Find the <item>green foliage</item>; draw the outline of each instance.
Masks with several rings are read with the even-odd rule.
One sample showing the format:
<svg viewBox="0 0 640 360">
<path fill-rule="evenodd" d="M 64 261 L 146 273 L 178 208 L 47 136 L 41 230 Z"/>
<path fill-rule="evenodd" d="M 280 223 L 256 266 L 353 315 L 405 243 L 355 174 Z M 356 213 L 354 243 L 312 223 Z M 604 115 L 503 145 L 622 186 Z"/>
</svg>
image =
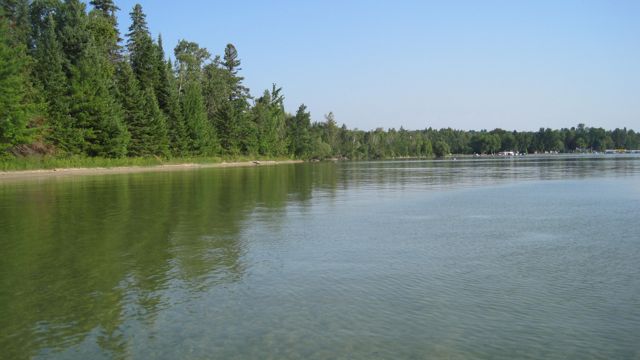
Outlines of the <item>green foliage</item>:
<svg viewBox="0 0 640 360">
<path fill-rule="evenodd" d="M 472 135 L 470 142 L 470 145 L 474 153 L 479 154 L 493 154 L 498 152 L 501 148 L 501 140 L 498 134 L 493 134 L 485 132 L 480 132 Z"/>
<path fill-rule="evenodd" d="M 113 92 L 112 76 L 106 55 L 99 52 L 99 48 L 90 44 L 87 48 L 83 57 L 74 72 L 71 79 L 71 102 L 70 113 L 75 119 L 75 126 L 81 131 L 83 138 L 82 151 L 89 156 L 117 157 L 126 155 L 129 141 L 129 134 L 123 120 L 122 108 L 119 103 L 115 100 Z"/>
<path fill-rule="evenodd" d="M 36 41 L 36 45 L 34 77 L 44 96 L 48 116 L 46 125 L 47 127 L 46 138 L 63 152 L 79 153 L 82 147 L 82 135 L 74 126 L 74 120 L 70 115 L 70 84 L 64 72 L 64 55 L 56 35 L 56 25 L 52 13 L 48 13 L 46 21 L 42 23 L 40 35 Z"/>
<path fill-rule="evenodd" d="M 2 12 L 0 8 L 0 153 L 12 146 L 29 142 L 32 132 L 28 127 L 33 104 L 29 102 L 27 85 L 28 81 L 27 70 L 27 58 L 24 45 L 15 44 L 10 35 L 8 21 L 2 16 Z"/>
<path fill-rule="evenodd" d="M 306 111 L 307 108 L 303 103 L 298 109 L 295 116 L 289 116 L 287 119 L 288 152 L 298 158 L 306 158 L 310 155 L 311 149 L 311 138 L 310 134 L 311 118 L 311 114 Z"/>
<path fill-rule="evenodd" d="M 450 154 L 450 150 L 449 145 L 444 141 L 441 140 L 437 141 L 433 147 L 433 151 L 435 156 L 439 158 L 445 157 L 446 156 Z"/>
<path fill-rule="evenodd" d="M 257 129 L 258 152 L 262 155 L 272 155 L 277 156 L 285 154 L 287 150 L 286 133 L 286 115 L 283 104 L 284 98 L 281 94 L 282 88 L 277 88 L 274 83 L 271 92 L 265 91 L 262 97 L 257 100 L 253 110 L 254 122 Z"/>
<path fill-rule="evenodd" d="M 29 46 L 30 40 L 29 36 L 30 34 L 29 0 L 3 0 L 0 4 L 0 15 L 7 23 L 3 26 L 7 26 L 5 30 L 7 38 L 5 40 L 13 47 L 17 46 L 18 47 Z"/>
<path fill-rule="evenodd" d="M 159 77 L 157 59 L 157 51 L 149 31 L 145 15 L 140 4 L 136 4 L 134 8 L 130 14 L 132 23 L 129 29 L 127 47 L 129 53 L 131 65 L 140 85 L 140 88 L 144 90 L 149 89 L 155 89 Z"/>
<path fill-rule="evenodd" d="M 184 118 L 188 143 L 188 152 L 194 155 L 209 155 L 217 153 L 217 139 L 213 130 L 207 120 L 207 116 L 200 83 L 196 81 L 189 81 L 185 86 L 184 93 L 181 98 L 182 114 Z"/>
<path fill-rule="evenodd" d="M 333 113 L 327 114 L 322 122 L 314 122 L 306 107 L 302 104 L 293 115 L 285 112 L 283 90 L 274 85 L 254 101 L 240 74 L 242 64 L 236 46 L 227 43 L 222 55 L 212 56 L 208 50 L 193 42 L 182 40 L 174 48 L 175 65 L 166 59 L 161 38 L 154 44 L 142 6 L 136 5 L 130 13 L 132 22 L 127 35 L 126 53 L 122 47 L 116 19 L 117 6 L 113 0 L 89 0 L 90 12 L 84 0 L 5 0 L 0 3 L 0 156 L 9 157 L 19 149 L 32 149 L 41 154 L 54 153 L 61 158 L 97 158 L 191 156 L 266 157 L 372 159 L 445 156 L 449 154 L 495 154 L 500 151 L 514 151 L 526 153 L 603 151 L 607 149 L 637 149 L 640 145 L 640 134 L 626 128 L 609 131 L 580 124 L 575 128 L 555 130 L 544 128 L 530 133 L 501 130 L 464 131 L 449 128 L 437 130 L 378 129 L 366 131 L 339 126 Z"/>
<path fill-rule="evenodd" d="M 180 103 L 180 99 L 173 75 L 171 63 L 169 62 L 165 64 L 164 70 L 161 74 L 158 92 L 158 99 L 159 105 L 166 117 L 167 121 L 167 128 L 170 152 L 176 156 L 183 156 L 187 154 L 188 146 L 188 140 L 186 127 Z"/>
<path fill-rule="evenodd" d="M 219 137 L 222 150 L 225 154 L 236 155 L 240 153 L 240 142 L 242 131 L 241 125 L 242 121 L 242 111 L 237 108 L 232 102 L 228 101 L 222 103 L 218 111 L 215 113 L 213 121 L 216 132 Z"/>
<path fill-rule="evenodd" d="M 78 0 L 66 0 L 56 16 L 56 22 L 59 27 L 58 33 L 58 37 L 65 59 L 65 72 L 67 77 L 71 77 L 75 67 L 79 67 L 79 62 L 84 58 L 84 54 L 90 42 L 92 41 L 91 36 L 92 35 L 87 26 L 86 5 Z"/>
<path fill-rule="evenodd" d="M 168 151 L 168 142 L 166 126 L 166 121 L 158 106 L 157 102 L 154 95 L 150 89 L 144 90 L 140 89 L 139 84 L 129 64 L 127 63 L 122 63 L 118 71 L 119 93 L 119 100 L 123 107 L 124 115 L 124 120 L 131 137 L 128 149 L 128 156 L 139 156 L 166 155 Z"/>
<path fill-rule="evenodd" d="M 92 0 L 88 2 L 97 10 L 98 10 L 104 14 L 104 16 L 115 19 L 117 10 L 119 10 L 119 9 L 112 0 Z"/>
</svg>

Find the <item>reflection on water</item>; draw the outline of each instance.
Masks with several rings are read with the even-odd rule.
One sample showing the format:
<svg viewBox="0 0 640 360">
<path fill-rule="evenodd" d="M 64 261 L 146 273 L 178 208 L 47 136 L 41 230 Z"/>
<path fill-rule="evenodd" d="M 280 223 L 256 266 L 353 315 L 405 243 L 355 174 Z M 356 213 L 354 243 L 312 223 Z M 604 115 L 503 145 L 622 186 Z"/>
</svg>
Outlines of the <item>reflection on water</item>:
<svg viewBox="0 0 640 360">
<path fill-rule="evenodd" d="M 2 284 L 0 299 L 0 339 L 5 357 L 20 358 L 38 355 L 43 356 L 87 342 L 94 342 L 113 355 L 126 354 L 127 337 L 125 329 L 138 322 L 151 326 L 160 311 L 185 301 L 212 287 L 241 279 L 244 272 L 242 234 L 243 223 L 257 207 L 278 212 L 291 197 L 303 202 L 310 199 L 314 169 L 307 167 L 280 166 L 276 168 L 228 170 L 42 180 L 37 183 L 11 183 L 0 186 L 0 225 L 2 232 L 0 272 Z M 272 216 L 269 221 L 278 222 L 282 217 Z"/>
<path fill-rule="evenodd" d="M 269 358 L 334 358 L 342 355 L 351 358 L 497 358 L 530 357 L 587 358 L 640 356 L 640 348 L 632 339 L 640 330 L 639 271 L 631 260 L 640 254 L 638 214 L 640 207 L 640 158 L 634 156 L 479 160 L 328 163 L 53 179 L 0 183 L 0 350 L 5 358 Z"/>
</svg>

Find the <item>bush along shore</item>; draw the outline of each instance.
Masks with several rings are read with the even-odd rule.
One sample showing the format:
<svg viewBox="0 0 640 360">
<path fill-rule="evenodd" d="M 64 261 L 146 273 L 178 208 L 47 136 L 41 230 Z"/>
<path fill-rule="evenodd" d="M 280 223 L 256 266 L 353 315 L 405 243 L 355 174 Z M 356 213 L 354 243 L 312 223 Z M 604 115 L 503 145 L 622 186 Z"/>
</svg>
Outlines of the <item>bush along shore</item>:
<svg viewBox="0 0 640 360">
<path fill-rule="evenodd" d="M 530 153 L 561 152 L 598 152 L 640 148 L 640 134 L 627 128 L 610 130 L 583 125 L 557 130 L 542 128 L 538 131 L 510 131 L 501 129 L 474 131 L 426 128 L 422 130 L 378 129 L 366 131 L 339 126 L 332 112 L 319 121 L 314 121 L 303 103 L 293 114 L 285 111 L 283 89 L 275 85 L 255 97 L 244 84 L 238 50 L 232 43 L 221 47 L 221 55 L 214 55 L 194 42 L 182 40 L 172 48 L 172 60 L 167 56 L 161 36 L 153 39 L 142 7 L 136 4 L 128 13 L 132 23 L 125 35 L 118 31 L 118 6 L 111 0 L 93 0 L 86 4 L 79 0 L 16 0 L 0 3 L 0 163 L 0 171 L 16 170 L 87 167 L 142 166 L 184 163 L 213 163 L 231 159 L 365 159 L 442 157 L 448 154 L 494 154 L 500 152 Z"/>
</svg>

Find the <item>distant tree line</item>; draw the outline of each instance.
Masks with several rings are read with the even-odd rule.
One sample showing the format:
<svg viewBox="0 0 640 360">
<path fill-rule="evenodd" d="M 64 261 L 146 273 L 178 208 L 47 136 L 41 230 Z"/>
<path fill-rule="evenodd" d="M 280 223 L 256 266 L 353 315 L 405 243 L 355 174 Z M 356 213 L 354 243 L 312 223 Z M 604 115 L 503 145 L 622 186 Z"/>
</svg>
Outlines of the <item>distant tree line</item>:
<svg viewBox="0 0 640 360">
<path fill-rule="evenodd" d="M 450 153 L 493 153 L 503 150 L 526 152 L 593 150 L 599 151 L 609 148 L 637 149 L 640 136 L 632 130 L 618 129 L 612 131 L 580 125 L 576 128 L 557 130 L 545 129 L 535 132 L 436 130 L 409 131 L 402 129 L 364 131 L 339 127 L 331 113 L 321 122 L 313 122 L 305 106 L 301 105 L 294 115 L 284 110 L 282 89 L 274 85 L 255 98 L 244 85 L 239 55 L 234 45 L 227 44 L 223 54 L 214 56 L 196 43 L 182 39 L 174 49 L 173 62 L 164 54 L 162 38 L 152 38 L 142 7 L 137 4 L 130 12 L 132 22 L 124 40 L 118 29 L 116 13 L 119 9 L 112 0 L 90 0 L 91 8 L 79 0 L 2 0 L 0 8 L 0 156 L 44 154 L 59 156 L 74 155 L 109 157 L 161 157 L 237 155 L 283 156 L 301 158 L 371 158 L 440 156 Z"/>
</svg>

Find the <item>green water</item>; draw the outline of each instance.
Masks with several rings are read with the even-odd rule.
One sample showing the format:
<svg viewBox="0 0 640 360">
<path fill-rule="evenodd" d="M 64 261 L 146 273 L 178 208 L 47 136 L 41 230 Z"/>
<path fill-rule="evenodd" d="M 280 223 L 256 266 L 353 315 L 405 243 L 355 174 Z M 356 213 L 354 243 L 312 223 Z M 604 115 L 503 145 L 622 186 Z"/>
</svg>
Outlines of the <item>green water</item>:
<svg viewBox="0 0 640 360">
<path fill-rule="evenodd" d="M 460 161 L 423 161 L 302 164 L 267 167 L 223 169 L 0 182 L 0 358 L 13 359 L 302 359 L 640 359 L 640 156 L 605 156 L 576 158 L 564 157 Z"/>
</svg>

